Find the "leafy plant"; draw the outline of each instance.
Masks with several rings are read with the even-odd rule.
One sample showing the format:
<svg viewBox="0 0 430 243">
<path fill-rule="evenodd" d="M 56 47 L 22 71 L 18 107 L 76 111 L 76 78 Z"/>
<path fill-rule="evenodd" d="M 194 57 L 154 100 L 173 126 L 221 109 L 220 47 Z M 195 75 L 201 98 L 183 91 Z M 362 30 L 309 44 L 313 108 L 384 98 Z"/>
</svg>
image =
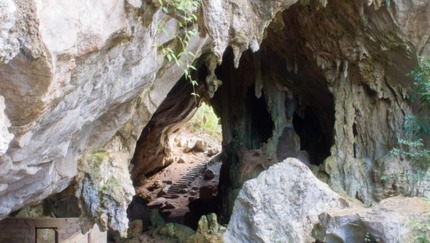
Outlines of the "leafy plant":
<svg viewBox="0 0 430 243">
<path fill-rule="evenodd" d="M 377 238 L 375 238 L 368 232 L 367 231 L 365 237 L 364 241 L 367 242 L 378 242 L 381 241 Z"/>
<path fill-rule="evenodd" d="M 413 235 L 413 242 L 416 243 L 430 243 L 430 212 L 427 212 L 426 217 L 428 218 L 424 221 L 420 221 L 420 222 L 415 221 L 411 221 L 410 223 L 412 227 Z"/>
<path fill-rule="evenodd" d="M 202 131 L 207 133 L 211 135 L 212 136 L 221 137 L 221 133 L 222 133 L 221 127 L 219 123 L 219 119 L 215 114 L 213 111 L 212 107 L 206 104 L 207 103 L 202 103 L 200 107 L 198 109 L 189 123 L 192 125 L 192 129 L 195 131 Z"/>
<path fill-rule="evenodd" d="M 175 50 L 170 47 L 159 44 L 158 46 L 169 62 L 173 62 L 183 70 L 185 79 L 189 81 L 193 88 L 192 96 L 198 97 L 199 95 L 196 93 L 195 88 L 199 83 L 192 77 L 191 72 L 197 70 L 189 60 L 194 59 L 195 55 L 191 51 L 187 51 L 186 49 L 192 37 L 196 35 L 197 31 L 194 27 L 198 19 L 195 13 L 201 6 L 201 0 L 157 0 L 162 10 L 166 14 L 172 14 L 178 21 L 177 27 L 178 31 L 175 36 L 175 38 L 180 44 L 179 50 Z M 166 33 L 166 29 L 162 26 L 157 29 Z M 181 59 L 182 57 L 186 58 Z"/>
<path fill-rule="evenodd" d="M 420 108 L 417 115 L 412 115 L 407 118 L 405 124 L 405 131 L 413 134 L 417 138 L 414 140 L 398 139 L 399 147 L 395 148 L 391 151 L 392 153 L 404 156 L 411 162 L 411 171 L 406 171 L 405 174 L 408 179 L 414 181 L 421 180 L 427 176 L 427 171 L 430 166 L 430 150 L 424 147 L 424 137 L 428 137 L 430 134 L 430 58 L 421 58 L 418 66 L 409 73 L 408 75 L 414 78 L 414 82 L 411 88 L 411 100 L 413 101 L 418 99 Z"/>
<path fill-rule="evenodd" d="M 410 140 L 398 139 L 399 147 L 392 150 L 393 153 L 405 156 L 411 163 L 411 171 L 406 171 L 405 176 L 407 180 L 414 182 L 418 180 L 422 180 L 428 177 L 428 173 L 427 172 L 430 166 L 430 150 L 425 147 L 423 138 L 430 136 L 430 58 L 421 58 L 418 66 L 408 74 L 415 79 L 411 91 L 411 100 L 413 101 L 418 99 L 419 103 L 419 107 L 418 114 L 408 117 L 405 123 L 405 130 L 412 133 L 418 139 L 414 140 Z M 412 221 L 413 237 L 414 243 L 429 243 L 430 241 L 429 235 L 430 229 L 430 215 L 428 215 L 427 220 L 418 222 Z"/>
</svg>

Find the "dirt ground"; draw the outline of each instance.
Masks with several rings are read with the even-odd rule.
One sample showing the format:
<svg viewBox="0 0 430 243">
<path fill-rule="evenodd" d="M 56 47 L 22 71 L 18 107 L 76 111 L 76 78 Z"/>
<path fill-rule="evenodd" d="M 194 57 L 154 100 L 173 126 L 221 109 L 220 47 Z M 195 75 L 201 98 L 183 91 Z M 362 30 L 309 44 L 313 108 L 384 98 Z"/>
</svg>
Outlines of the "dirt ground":
<svg viewBox="0 0 430 243">
<path fill-rule="evenodd" d="M 150 178 L 141 186 L 136 189 L 136 193 L 151 202 L 147 206 L 159 206 L 163 213 L 169 213 L 171 214 L 167 217 L 173 221 L 178 221 L 189 211 L 188 204 L 191 201 L 199 198 L 200 188 L 205 187 L 211 189 L 214 197 L 216 195 L 219 178 L 219 173 L 221 166 L 221 161 L 217 161 L 217 156 L 212 153 L 221 151 L 221 142 L 219 137 L 215 137 L 203 132 L 197 134 L 192 132 L 188 129 L 184 129 L 174 140 L 174 147 L 171 148 L 173 157 L 181 158 Z M 207 148 L 205 152 L 192 150 L 188 152 L 184 152 L 188 146 L 184 146 L 184 141 L 193 141 L 198 140 L 206 142 Z M 212 179 L 205 178 L 205 172 L 208 168 L 215 173 Z"/>
</svg>

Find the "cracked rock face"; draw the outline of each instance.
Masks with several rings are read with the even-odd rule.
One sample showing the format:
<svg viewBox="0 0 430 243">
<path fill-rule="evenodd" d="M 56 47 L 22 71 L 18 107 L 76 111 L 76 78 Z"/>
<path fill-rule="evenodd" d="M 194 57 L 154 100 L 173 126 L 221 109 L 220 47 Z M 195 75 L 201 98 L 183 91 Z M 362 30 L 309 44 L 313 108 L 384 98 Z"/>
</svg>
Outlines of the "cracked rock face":
<svg viewBox="0 0 430 243">
<path fill-rule="evenodd" d="M 382 181 L 380 177 L 400 172 L 408 165 L 389 153 L 401 131 L 405 116 L 411 112 L 403 87 L 412 81 L 403 76 L 416 64 L 416 55 L 430 56 L 430 4 L 427 0 L 363 1 L 324 1 L 291 0 L 261 1 L 238 0 L 232 1 L 204 0 L 198 24 L 200 35 L 192 38 L 187 48 L 198 57 L 204 54 L 198 68 L 206 68 L 207 78 L 200 81 L 208 86 L 213 105 L 222 118 L 224 143 L 228 158 L 224 165 L 221 191 L 227 199 L 226 208 L 230 207 L 245 180 L 256 176 L 271 165 L 289 156 L 304 157 L 315 173 L 337 190 L 368 204 L 396 194 L 414 195 L 418 191 L 396 180 Z M 156 49 L 157 44 L 175 45 L 176 19 L 164 14 L 152 1 L 120 0 L 98 1 L 2 0 L 0 7 L 0 219 L 25 205 L 35 203 L 66 188 L 78 173 L 78 162 L 95 151 L 105 149 L 116 155 L 114 161 L 126 169 L 135 151 L 136 143 L 154 113 L 183 73 L 180 67 L 166 61 L 162 53 Z M 137 169 L 153 170 L 159 165 L 136 165 Z M 122 204 L 128 204 L 130 192 L 127 188 Z M 111 225 L 124 232 L 125 227 Z M 109 221 L 120 224 L 121 219 Z M 94 215 L 97 210 L 86 210 Z"/>
<path fill-rule="evenodd" d="M 329 243 L 350 242 L 363 242 L 366 238 L 370 241 L 389 242 L 413 242 L 419 233 L 430 235 L 418 227 L 428 221 L 430 204 L 422 199 L 418 198 L 393 198 L 384 200 L 370 208 L 365 208 L 339 195 L 330 189 L 328 185 L 318 180 L 302 162 L 295 159 L 289 158 L 283 162 L 276 164 L 260 174 L 257 178 L 247 181 L 240 192 L 235 204 L 233 214 L 224 237 L 224 242 L 312 242 L 325 242 Z"/>
<path fill-rule="evenodd" d="M 0 3 L 0 15 L 2 19 L 0 26 L 0 96 L 1 146 L 0 169 L 0 218 L 4 218 L 11 212 L 31 203 L 37 202 L 66 188 L 77 174 L 77 161 L 85 155 L 120 140 L 120 146 L 114 146 L 117 152 L 125 153 L 115 161 L 128 166 L 139 134 L 161 102 L 182 74 L 181 70 L 174 65 L 165 63 L 164 56 L 157 51 L 156 45 L 171 40 L 176 32 L 174 19 L 163 14 L 151 4 L 142 6 L 136 1 L 127 2 L 116 0 L 100 2 L 92 1 L 64 2 L 7 0 Z M 197 55 L 205 40 L 195 36 L 187 47 Z M 157 32 L 157 26 L 166 24 L 166 33 Z M 123 197 L 123 204 L 127 205 L 130 197 Z"/>
</svg>

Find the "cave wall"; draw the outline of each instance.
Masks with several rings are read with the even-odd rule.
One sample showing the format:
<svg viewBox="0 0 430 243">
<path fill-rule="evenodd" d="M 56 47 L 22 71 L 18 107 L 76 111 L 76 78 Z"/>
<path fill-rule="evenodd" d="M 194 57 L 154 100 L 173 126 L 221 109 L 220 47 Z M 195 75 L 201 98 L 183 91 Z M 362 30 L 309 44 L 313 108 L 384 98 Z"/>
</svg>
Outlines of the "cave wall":
<svg viewBox="0 0 430 243">
<path fill-rule="evenodd" d="M 254 53 L 247 51 L 242 54 L 238 67 L 235 62 L 234 49 L 225 52 L 222 64 L 214 73 L 223 83 L 212 100 L 213 106 L 221 116 L 225 149 L 228 158 L 223 165 L 220 187 L 225 215 L 231 214 L 233 202 L 244 181 L 257 175 L 263 170 L 287 156 L 296 157 L 308 164 L 317 176 L 337 191 L 359 200 L 366 205 L 394 195 L 424 195 L 426 185 L 420 187 L 392 175 L 402 175 L 410 166 L 408 162 L 390 153 L 391 149 L 397 145 L 397 139 L 409 136 L 403 133 L 404 118 L 412 112 L 405 89 L 413 81 L 405 74 L 417 64 L 417 55 L 428 55 L 428 47 L 423 40 L 428 40 L 429 20 L 423 13 L 429 14 L 429 4 L 425 2 L 375 2 L 367 4 L 359 1 L 346 2 L 333 0 L 323 3 L 301 1 L 275 16 L 258 51 Z M 248 102 L 261 98 L 266 105 L 265 110 L 271 118 L 270 122 L 261 123 L 265 112 L 260 112 L 256 118 L 251 114 L 263 108 Z M 266 140 L 259 139 L 267 135 L 265 129 L 272 126 L 272 135 Z M 409 13 L 412 9 L 419 10 Z"/>
<path fill-rule="evenodd" d="M 103 175 L 109 176 L 125 168 L 126 176 L 121 178 L 126 192 L 122 197 L 116 196 L 119 205 L 126 208 L 131 199 L 130 189 L 131 183 L 127 168 L 133 155 L 137 140 L 143 128 L 174 85 L 183 74 L 182 69 L 164 59 L 164 54 L 157 50 L 157 45 L 167 43 L 175 44 L 174 37 L 177 30 L 177 20 L 165 14 L 151 2 L 113 0 L 100 2 L 96 1 L 78 1 L 72 2 L 7 0 L 0 3 L 0 46 L 0 137 L 0 219 L 7 217 L 10 213 L 27 205 L 36 203 L 67 188 L 75 179 L 85 178 L 85 171 L 77 164 L 92 164 L 88 160 L 93 152 L 103 149 L 114 162 Z M 84 216 L 104 220 L 101 225 L 121 225 L 121 229 L 127 229 L 127 216 L 121 213 L 119 219 L 100 219 L 97 214 Z M 198 56 L 207 39 L 193 36 L 187 48 Z M 98 195 L 96 191 L 85 191 L 91 195 L 80 193 L 80 188 L 76 192 L 78 197 Z M 161 25 L 165 25 L 165 32 L 157 31 Z M 93 201 L 92 206 L 96 207 L 97 203 Z M 84 182 L 80 181 L 79 185 L 84 186 Z"/>
<path fill-rule="evenodd" d="M 226 194 L 231 202 L 244 179 L 251 178 L 281 158 L 295 154 L 310 159 L 309 163 L 319 167 L 314 172 L 338 191 L 342 191 L 368 204 L 375 200 L 400 193 L 411 195 L 412 188 L 394 181 L 379 181 L 380 175 L 396 173 L 404 167 L 403 162 L 387 154 L 395 142 L 405 117 L 410 111 L 402 85 L 411 83 L 403 75 L 417 64 L 416 55 L 430 56 L 429 37 L 430 33 L 429 2 L 425 0 L 365 1 L 357 0 L 346 2 L 336 0 L 324 1 L 290 0 L 260 1 L 238 0 L 232 1 L 204 0 L 199 15 L 199 35 L 193 38 L 187 48 L 199 57 L 203 51 L 208 54 L 208 77 L 204 79 L 223 122 L 225 150 L 231 155 L 223 168 Z M 164 55 L 157 50 L 157 44 L 173 45 L 177 26 L 174 17 L 163 13 L 153 1 L 120 0 L 71 2 L 6 0 L 0 3 L 0 88 L 0 219 L 22 207 L 39 201 L 66 188 L 78 174 L 79 163 L 87 164 L 88 155 L 102 148 L 114 159 L 108 175 L 115 174 L 115 163 L 121 164 L 121 171 L 129 164 L 141 132 L 174 85 L 183 74 L 183 70 L 165 60 Z M 320 152 L 301 153 L 302 147 L 309 150 L 313 147 L 322 147 Z M 320 137 L 305 134 L 307 130 L 315 130 Z M 329 157 L 322 162 L 330 145 Z M 157 31 L 162 23 L 166 32 Z M 124 203 L 132 198 L 128 195 L 123 197 Z M 221 80 L 224 84 L 216 93 Z M 115 224 L 126 224 L 120 220 Z"/>
<path fill-rule="evenodd" d="M 194 114 L 201 103 L 203 98 L 207 97 L 205 86 L 201 84 L 193 88 L 188 79 L 182 77 L 175 85 L 169 93 L 164 101 L 160 105 L 143 130 L 136 144 L 135 152 L 131 161 L 132 166 L 131 177 L 135 186 L 139 186 L 147 178 L 158 172 L 172 163 L 175 162 L 170 153 L 171 141 L 174 134 L 180 131 L 181 126 L 189 120 Z"/>
</svg>

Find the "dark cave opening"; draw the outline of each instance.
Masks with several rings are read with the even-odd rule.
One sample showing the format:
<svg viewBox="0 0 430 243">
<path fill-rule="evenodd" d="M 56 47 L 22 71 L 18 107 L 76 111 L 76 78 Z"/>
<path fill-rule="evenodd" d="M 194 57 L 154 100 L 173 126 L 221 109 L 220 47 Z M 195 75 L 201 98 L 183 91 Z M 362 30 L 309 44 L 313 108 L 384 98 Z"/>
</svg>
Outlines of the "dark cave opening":
<svg viewBox="0 0 430 243">
<path fill-rule="evenodd" d="M 216 197 L 219 177 L 221 142 L 221 130 L 217 115 L 212 112 L 211 104 L 206 87 L 202 81 L 209 74 L 203 64 L 194 74 L 200 84 L 194 90 L 189 81 L 183 77 L 176 83 L 165 99 L 160 105 L 142 132 L 136 145 L 135 153 L 131 163 L 133 165 L 131 175 L 136 194 L 129 206 L 127 212 L 130 220 L 143 220 L 144 231 L 169 222 L 179 223 L 196 230 L 198 221 L 201 216 L 213 213 L 218 213 Z M 219 139 L 213 139 L 219 133 Z M 191 94 L 196 91 L 197 97 Z M 205 59 L 201 57 L 197 62 Z"/>
<path fill-rule="evenodd" d="M 250 142 L 250 147 L 247 149 L 256 149 L 260 148 L 262 143 L 266 143 L 268 139 L 272 136 L 274 125 L 269 112 L 267 111 L 267 107 L 266 100 L 263 93 L 259 99 L 254 95 L 255 89 L 254 85 L 250 85 L 247 91 L 245 102 L 246 106 L 247 116 L 250 121 L 248 126 L 248 130 Z"/>
<path fill-rule="evenodd" d="M 299 135 L 300 139 L 300 150 L 306 151 L 309 156 L 309 163 L 317 166 L 323 163 L 326 158 L 330 155 L 331 137 L 325 132 L 323 127 L 321 127 L 320 122 L 316 113 L 314 112 L 312 106 L 304 111 L 302 115 L 297 114 L 299 113 L 294 113 L 293 118 L 293 123 L 295 132 Z"/>
<path fill-rule="evenodd" d="M 215 208 L 221 212 L 222 222 L 226 223 L 231 213 L 235 195 L 247 179 L 255 177 L 263 170 L 269 166 L 288 157 L 295 157 L 301 159 L 300 154 L 307 154 L 306 164 L 321 165 L 330 154 L 330 149 L 333 144 L 334 132 L 334 98 L 328 87 L 325 75 L 316 62 L 305 53 L 303 43 L 301 30 L 294 27 L 296 20 L 287 14 L 288 10 L 280 14 L 285 26 L 281 27 L 273 25 L 269 26 L 266 37 L 261 44 L 260 50 L 255 53 L 249 50 L 243 52 L 238 69 L 234 67 L 234 56 L 231 46 L 225 50 L 221 65 L 210 71 L 204 64 L 207 56 L 199 58 L 197 79 L 201 82 L 200 94 L 209 100 L 216 114 L 221 118 L 222 132 L 223 159 L 218 188 L 218 196 Z M 132 173 L 133 182 L 138 185 L 141 179 L 159 172 L 162 167 L 155 168 L 153 164 L 164 164 L 160 158 L 166 152 L 163 146 L 168 140 L 166 131 L 176 132 L 180 124 L 195 105 L 189 94 L 193 91 L 185 89 L 185 82 L 182 78 L 173 88 L 145 128 L 138 142 L 133 163 L 135 167 Z M 212 99 L 208 98 L 203 80 L 214 70 L 217 77 L 222 83 Z M 146 158 L 138 162 L 136 158 L 140 156 Z"/>
</svg>

